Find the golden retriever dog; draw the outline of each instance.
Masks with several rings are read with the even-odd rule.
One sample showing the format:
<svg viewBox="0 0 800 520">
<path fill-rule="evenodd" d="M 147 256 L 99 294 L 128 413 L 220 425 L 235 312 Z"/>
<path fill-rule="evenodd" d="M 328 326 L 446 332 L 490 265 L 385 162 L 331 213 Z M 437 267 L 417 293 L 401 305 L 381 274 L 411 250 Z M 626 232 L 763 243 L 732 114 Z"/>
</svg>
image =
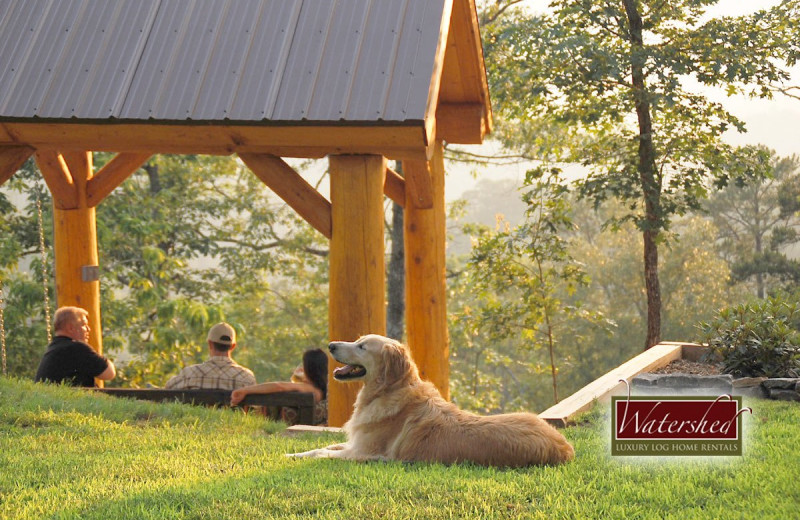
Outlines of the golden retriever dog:
<svg viewBox="0 0 800 520">
<path fill-rule="evenodd" d="M 448 464 L 466 462 L 487 466 L 516 467 L 557 464 L 571 460 L 575 451 L 562 434 L 536 415 L 529 413 L 517 413 L 489 416 L 480 416 L 464 411 L 442 398 L 432 383 L 422 381 L 406 346 L 394 340 L 377 335 L 367 335 L 354 342 L 334 342 L 329 345 L 331 356 L 345 366 L 334 370 L 334 378 L 340 382 L 364 380 L 364 386 L 358 394 L 352 416 L 344 427 L 348 439 L 346 443 L 290 455 L 290 457 L 339 458 L 361 461 L 374 460 L 421 461 Z"/>
</svg>

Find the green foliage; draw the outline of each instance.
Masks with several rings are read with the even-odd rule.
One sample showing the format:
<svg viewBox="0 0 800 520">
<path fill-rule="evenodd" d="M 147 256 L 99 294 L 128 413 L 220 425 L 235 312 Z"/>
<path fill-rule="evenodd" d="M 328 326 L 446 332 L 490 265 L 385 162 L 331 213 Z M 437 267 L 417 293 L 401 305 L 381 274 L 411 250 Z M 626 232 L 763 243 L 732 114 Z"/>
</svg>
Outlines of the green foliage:
<svg viewBox="0 0 800 520">
<path fill-rule="evenodd" d="M 322 238 L 290 210 L 233 157 L 154 156 L 101 203 L 97 210 L 98 245 L 101 269 L 101 301 L 105 352 L 117 362 L 118 376 L 111 384 L 124 386 L 161 385 L 183 366 L 201 361 L 207 356 L 206 335 L 209 326 L 220 320 L 230 321 L 238 331 L 237 360 L 253 364 L 258 379 L 287 379 L 306 347 L 323 343 L 327 329 L 326 246 Z M 32 376 L 47 342 L 45 333 L 44 300 L 35 199 L 43 201 L 48 277 L 52 280 L 51 203 L 34 163 L 30 160 L 0 192 L 0 205 L 10 210 L 0 215 L 0 230 L 6 238 L 0 247 L 0 269 L 6 302 L 5 318 L 10 374 Z M 111 155 L 95 153 L 95 168 L 101 168 Z M 16 193 L 13 203 L 5 193 Z"/>
<path fill-rule="evenodd" d="M 703 207 L 719 229 L 718 238 L 723 255 L 732 263 L 732 276 L 735 281 L 746 281 L 758 297 L 763 298 L 768 294 L 782 289 L 791 291 L 800 284 L 800 263 L 787 254 L 800 239 L 797 232 L 800 222 L 796 201 L 800 199 L 800 158 L 794 156 L 783 158 L 777 157 L 774 152 L 761 148 L 770 158 L 760 168 L 763 174 L 756 178 L 730 184 L 712 195 Z"/>
<path fill-rule="evenodd" d="M 5 305 L 3 314 L 7 351 L 7 369 L 9 374 L 33 377 L 47 342 L 47 322 L 45 302 L 45 290 L 50 301 L 54 301 L 54 291 L 52 275 L 52 255 L 49 238 L 52 234 L 52 207 L 50 195 L 33 161 L 29 159 L 4 187 L 0 195 L 0 277 Z M 37 209 L 37 200 L 42 210 L 42 222 L 45 245 L 44 258 L 47 277 L 45 282 L 39 239 L 39 221 Z"/>
<path fill-rule="evenodd" d="M 765 158 L 762 151 L 729 146 L 721 139 L 727 130 L 745 131 L 744 124 L 734 115 L 701 93 L 686 79 L 694 79 L 697 84 L 722 88 L 729 93 L 766 97 L 781 89 L 798 54 L 797 0 L 788 0 L 770 9 L 739 17 L 709 18 L 706 13 L 715 0 L 684 0 L 673 2 L 555 0 L 543 17 L 528 17 L 518 13 L 493 19 L 484 26 L 489 83 L 501 122 L 497 125 L 500 141 L 534 159 L 581 164 L 588 174 L 577 182 L 580 194 L 598 205 L 611 198 L 621 201 L 627 210 L 607 223 L 616 227 L 631 221 L 644 236 L 644 283 L 647 293 L 647 347 L 660 339 L 661 302 L 660 297 L 658 255 L 675 217 L 699 208 L 712 184 L 723 185 L 735 178 L 759 175 Z"/>
<path fill-rule="evenodd" d="M 470 394 L 475 395 L 478 387 L 479 369 L 512 376 L 508 382 L 500 384 L 494 391 L 500 391 L 516 384 L 523 387 L 531 384 L 520 379 L 533 379 L 534 374 L 551 373 L 553 399 L 558 402 L 557 377 L 560 362 L 566 355 L 558 348 L 562 337 L 568 337 L 565 321 L 582 318 L 598 321 L 599 316 L 583 312 L 578 301 L 568 304 L 564 301 L 580 286 L 588 283 L 582 269 L 569 254 L 567 242 L 558 233 L 571 227 L 566 197 L 568 192 L 556 171 L 546 173 L 538 170 L 529 172 L 523 199 L 527 206 L 525 223 L 513 228 L 506 221 L 498 220 L 497 229 L 492 230 L 485 226 L 468 226 L 466 232 L 471 234 L 474 240 L 470 261 L 461 281 L 476 296 L 470 304 L 465 305 L 459 319 L 467 344 L 454 350 L 454 358 L 466 357 L 472 364 L 466 387 L 471 387 Z M 501 354 L 503 344 L 516 345 L 517 351 Z M 543 351 L 544 357 L 534 360 L 529 353 Z M 509 398 L 484 401 L 483 408 L 491 401 L 499 405 Z M 481 347 L 469 338 L 481 335 Z"/>
<path fill-rule="evenodd" d="M 771 298 L 721 310 L 713 321 L 700 324 L 704 342 L 708 343 L 717 354 L 721 355 L 725 372 L 738 376 L 800 377 L 800 306 L 796 301 L 779 298 Z"/>
<path fill-rule="evenodd" d="M 754 409 L 754 418 L 745 417 L 745 450 L 742 458 L 628 460 L 608 456 L 608 410 L 600 407 L 580 426 L 563 430 L 576 449 L 577 459 L 563 466 L 505 470 L 458 464 L 359 463 L 333 460 L 289 460 L 283 455 L 342 441 L 343 435 L 274 435 L 283 428 L 256 416 L 184 405 L 135 402 L 90 394 L 86 391 L 0 377 L 0 467 L 14 470 L 0 472 L 0 517 L 18 520 L 49 518 L 91 520 L 108 519 L 213 519 L 318 518 L 322 519 L 393 518 L 573 519 L 578 518 L 680 518 L 688 520 L 715 518 L 780 519 L 793 518 L 800 495 L 794 480 L 799 459 L 792 446 L 800 445 L 800 409 L 792 403 L 755 400 L 746 404 Z"/>
</svg>

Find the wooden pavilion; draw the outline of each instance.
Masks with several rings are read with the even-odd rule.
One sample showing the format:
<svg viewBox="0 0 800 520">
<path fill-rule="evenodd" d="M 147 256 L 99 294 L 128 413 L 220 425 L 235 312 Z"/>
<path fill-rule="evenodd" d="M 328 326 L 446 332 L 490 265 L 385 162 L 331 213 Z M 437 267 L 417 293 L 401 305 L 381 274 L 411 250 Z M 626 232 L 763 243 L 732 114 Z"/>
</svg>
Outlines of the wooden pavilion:
<svg viewBox="0 0 800 520">
<path fill-rule="evenodd" d="M 385 333 L 384 194 L 405 208 L 407 340 L 423 375 L 449 397 L 448 340 L 445 293 L 445 213 L 443 143 L 480 144 L 491 125 L 491 111 L 474 0 L 103 0 L 0 0 L 0 185 L 6 181 L 33 155 L 53 197 L 56 296 L 58 306 L 79 305 L 90 311 L 91 344 L 102 352 L 95 207 L 155 153 L 237 155 L 254 174 L 330 241 L 329 337 L 333 340 L 352 340 L 365 333 Z M 329 158 L 330 201 L 309 185 L 282 157 Z M 348 419 L 357 390 L 350 385 L 331 385 L 329 423 L 340 426 Z M 116 152 L 116 156 L 97 172 L 93 167 L 92 151 Z M 404 178 L 386 166 L 389 159 L 402 161 Z"/>
</svg>

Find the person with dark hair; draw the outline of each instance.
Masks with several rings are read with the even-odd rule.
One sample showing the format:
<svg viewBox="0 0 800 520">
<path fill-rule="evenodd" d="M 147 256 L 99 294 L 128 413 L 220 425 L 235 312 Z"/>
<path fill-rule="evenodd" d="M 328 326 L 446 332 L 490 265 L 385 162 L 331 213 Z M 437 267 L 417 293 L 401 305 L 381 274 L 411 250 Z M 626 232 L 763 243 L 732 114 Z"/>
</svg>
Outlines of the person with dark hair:
<svg viewBox="0 0 800 520">
<path fill-rule="evenodd" d="M 313 393 L 315 402 L 314 425 L 327 423 L 327 392 L 328 370 L 328 356 L 320 349 L 308 349 L 303 353 L 302 372 L 299 366 L 293 374 L 291 382 L 268 382 L 245 387 L 234 390 L 231 395 L 231 406 L 237 406 L 248 394 L 266 394 L 280 392 L 298 392 Z M 298 411 L 290 407 L 283 407 L 280 413 L 281 419 L 290 424 L 296 424 Z"/>
<path fill-rule="evenodd" d="M 223 322 L 215 325 L 210 329 L 207 338 L 210 357 L 206 362 L 185 367 L 179 374 L 170 378 L 166 384 L 165 389 L 213 389 L 230 390 L 255 384 L 256 380 L 252 371 L 240 365 L 233 360 L 231 355 L 236 346 L 236 333 L 232 326 Z"/>
<path fill-rule="evenodd" d="M 88 311 L 79 307 L 65 306 L 56 310 L 53 321 L 55 336 L 42 357 L 34 381 L 41 382 L 65 383 L 73 386 L 95 387 L 95 379 L 110 380 L 117 376 L 114 364 L 107 358 L 98 354 L 88 343 L 90 329 L 88 321 Z"/>
</svg>

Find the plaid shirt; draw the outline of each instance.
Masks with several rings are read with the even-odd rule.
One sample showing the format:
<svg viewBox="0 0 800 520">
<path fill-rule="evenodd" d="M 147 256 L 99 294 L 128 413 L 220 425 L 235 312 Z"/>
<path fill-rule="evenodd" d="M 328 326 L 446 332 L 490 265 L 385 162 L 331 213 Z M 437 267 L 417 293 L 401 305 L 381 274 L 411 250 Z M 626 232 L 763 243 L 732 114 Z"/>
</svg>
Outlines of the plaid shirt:
<svg viewBox="0 0 800 520">
<path fill-rule="evenodd" d="M 230 358 L 225 356 L 212 356 L 209 360 L 201 364 L 192 365 L 185 368 L 177 375 L 170 378 L 166 385 L 166 389 L 213 389 L 232 390 L 242 387 L 256 384 L 256 380 L 252 371 L 238 364 Z"/>
</svg>

